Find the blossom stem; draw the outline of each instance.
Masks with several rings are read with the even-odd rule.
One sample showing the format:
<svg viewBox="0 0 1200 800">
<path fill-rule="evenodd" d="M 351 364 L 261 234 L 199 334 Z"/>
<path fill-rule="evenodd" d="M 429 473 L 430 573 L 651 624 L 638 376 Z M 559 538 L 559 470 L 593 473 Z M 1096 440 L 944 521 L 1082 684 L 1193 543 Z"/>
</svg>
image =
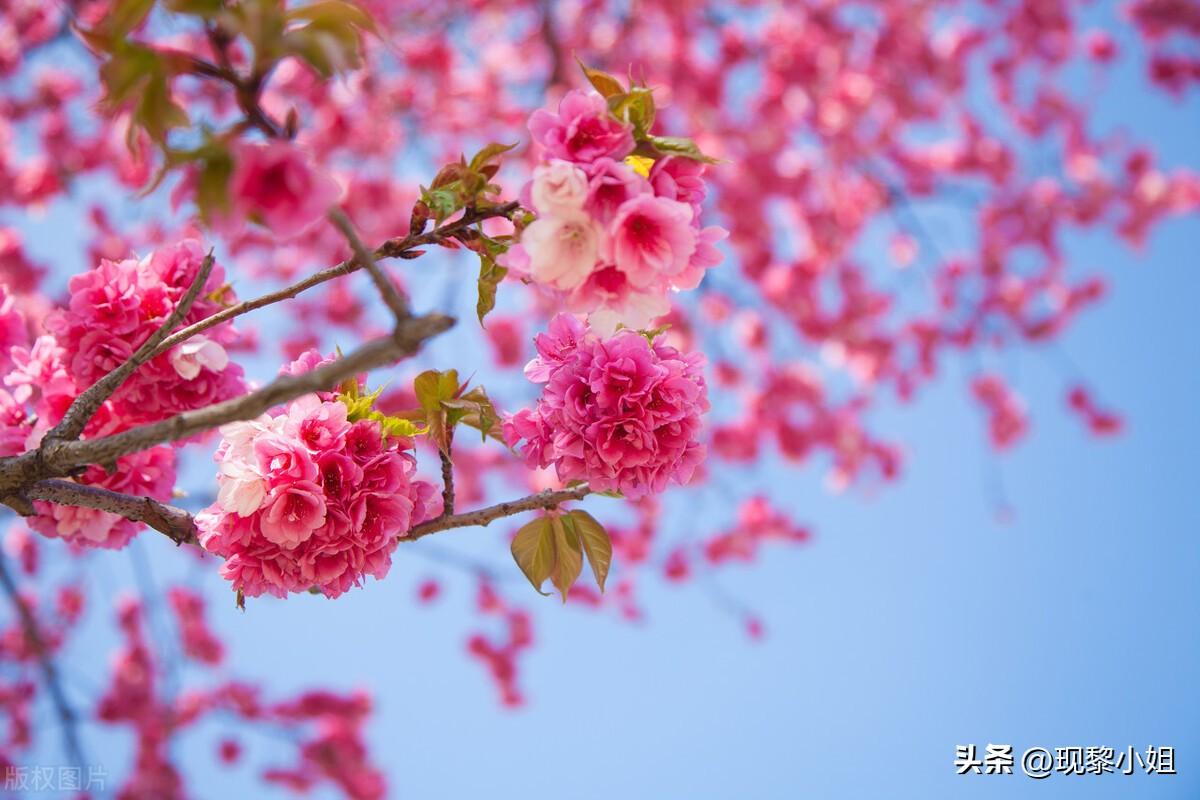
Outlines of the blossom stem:
<svg viewBox="0 0 1200 800">
<path fill-rule="evenodd" d="M 338 277 L 356 272 L 363 267 L 356 255 L 339 264 L 320 271 L 288 287 L 229 307 L 191 325 L 168 337 L 159 347 L 158 352 L 163 352 L 187 339 L 221 323 L 250 312 L 297 296 L 302 292 Z M 508 217 L 520 206 L 517 202 L 512 202 L 484 209 L 467 210 L 461 218 L 424 233 L 391 239 L 385 242 L 373 252 L 375 260 L 391 257 L 410 258 L 418 247 L 441 243 L 480 221 L 495 217 Z"/>
<path fill-rule="evenodd" d="M 455 528 L 485 526 L 495 520 L 531 510 L 556 508 L 563 503 L 581 499 L 592 491 L 587 485 L 583 484 L 572 488 L 559 490 L 548 490 L 516 500 L 508 501 L 473 511 L 459 514 L 444 514 L 413 527 L 400 541 L 411 542 L 431 534 Z"/>
</svg>

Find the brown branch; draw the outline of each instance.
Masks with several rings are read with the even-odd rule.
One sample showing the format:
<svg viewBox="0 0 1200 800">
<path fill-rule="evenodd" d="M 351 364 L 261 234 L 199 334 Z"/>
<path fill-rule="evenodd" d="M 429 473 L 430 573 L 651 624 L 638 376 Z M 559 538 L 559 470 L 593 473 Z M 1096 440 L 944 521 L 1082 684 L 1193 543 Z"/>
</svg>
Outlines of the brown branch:
<svg viewBox="0 0 1200 800">
<path fill-rule="evenodd" d="M 65 754 L 74 766 L 82 767 L 86 762 L 78 733 L 78 715 L 66 697 L 58 670 L 41 634 L 37 621 L 28 605 L 22 597 L 9 569 L 7 559 L 0 553 L 0 584 L 17 613 L 25 637 L 33 651 L 60 724 Z"/>
<path fill-rule="evenodd" d="M 450 451 L 451 445 L 448 440 L 445 450 L 439 448 L 439 454 L 441 462 L 441 469 L 443 484 L 443 510 L 441 516 L 446 517 L 454 514 L 455 498 L 455 493 L 453 471 L 453 464 Z"/>
<path fill-rule="evenodd" d="M 352 222 L 344 212 L 335 206 L 331 208 L 327 215 L 332 224 L 340 231 L 350 244 L 358 264 L 368 270 L 382 298 L 397 321 L 407 318 L 410 314 L 406 301 L 399 293 L 391 279 L 377 263 L 373 255 L 363 242 L 357 233 Z"/>
<path fill-rule="evenodd" d="M 260 390 L 200 409 L 185 412 L 158 422 L 141 425 L 119 433 L 90 440 L 45 442 L 42 447 L 11 458 L 0 459 L 0 497 L 19 496 L 20 490 L 40 480 L 68 475 L 80 467 L 93 464 L 112 464 L 119 457 L 144 450 L 161 443 L 181 440 L 231 422 L 255 418 L 275 406 L 312 392 L 327 391 L 348 377 L 396 362 L 415 353 L 426 340 L 450 328 L 455 320 L 438 313 L 401 321 L 391 335 L 372 340 L 346 356 L 302 374 L 281 376 Z"/>
<path fill-rule="evenodd" d="M 231 422 L 253 419 L 275 406 L 314 392 L 327 391 L 349 377 L 394 363 L 415 353 L 426 340 L 450 328 L 455 320 L 444 315 L 432 314 L 400 321 L 392 335 L 376 338 L 346 356 L 302 374 L 281 376 L 260 390 L 197 410 L 185 412 L 159 422 L 139 426 L 110 436 L 84 441 L 51 443 L 44 451 L 44 461 L 51 470 L 64 470 L 87 464 L 107 464 L 121 456 L 146 449 L 157 444 L 184 439 Z"/>
<path fill-rule="evenodd" d="M 130 520 L 143 523 L 167 536 L 178 545 L 187 544 L 198 545 L 195 523 L 191 514 L 185 510 L 159 502 L 147 497 L 139 497 L 65 480 L 51 479 L 36 483 L 23 493 L 29 500 L 43 500 L 62 505 L 85 507 L 116 514 Z"/>
<path fill-rule="evenodd" d="M 444 514 L 413 527 L 400 541 L 407 542 L 414 541 L 431 534 L 455 528 L 485 526 L 495 520 L 531 510 L 556 508 L 562 503 L 581 499 L 590 493 L 591 489 L 586 484 L 569 489 L 544 491 L 521 499 L 505 502 L 473 511 L 460 514 Z"/>
<path fill-rule="evenodd" d="M 193 336 L 217 325 L 269 305 L 298 296 L 302 292 L 335 278 L 355 272 L 363 267 L 356 256 L 339 264 L 316 273 L 286 288 L 229 307 L 189 326 L 167 338 L 160 346 L 158 352 L 164 352 Z M 520 207 L 518 202 L 510 202 L 496 207 L 474 210 L 468 209 L 461 218 L 425 233 L 390 239 L 375 250 L 373 256 L 377 261 L 384 258 L 411 258 L 418 247 L 436 244 L 451 238 L 478 222 L 493 217 L 507 217 Z"/>
<path fill-rule="evenodd" d="M 88 423 L 103 404 L 137 369 L 158 354 L 160 346 L 174 328 L 180 324 L 189 312 L 207 281 L 214 265 L 211 249 L 202 262 L 198 274 L 175 308 L 161 325 L 126 361 L 93 384 L 73 401 L 58 424 L 46 434 L 45 440 L 70 440 L 77 439 Z"/>
</svg>

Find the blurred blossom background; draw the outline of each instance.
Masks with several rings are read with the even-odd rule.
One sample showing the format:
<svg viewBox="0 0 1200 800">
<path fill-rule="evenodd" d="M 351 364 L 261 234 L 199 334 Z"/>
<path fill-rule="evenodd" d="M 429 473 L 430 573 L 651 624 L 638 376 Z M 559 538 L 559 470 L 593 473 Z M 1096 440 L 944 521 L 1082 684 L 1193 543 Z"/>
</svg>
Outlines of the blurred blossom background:
<svg viewBox="0 0 1200 800">
<path fill-rule="evenodd" d="M 143 534 L 126 550 L 69 559 L 44 542 L 47 574 L 81 580 L 91 596 L 84 622 L 59 656 L 71 695 L 95 700 L 105 684 L 114 643 L 110 600 L 132 591 L 148 599 L 148 635 L 161 646 L 167 692 L 238 677 L 284 697 L 318 685 L 372 696 L 367 742 L 395 797 L 852 798 L 1187 798 L 1200 794 L 1200 634 L 1199 343 L 1200 218 L 1192 207 L 1162 218 L 1136 247 L 1120 243 L 1111 225 L 1059 231 L 1061 261 L 1104 282 L 1103 297 L 1050 336 L 995 349 L 980 342 L 945 357 L 908 401 L 899 385 L 880 388 L 855 420 L 895 450 L 898 466 L 844 475 L 832 450 L 796 460 L 768 441 L 748 463 L 713 455 L 701 485 L 663 496 L 652 551 L 636 571 L 616 557 L 611 586 L 637 574 L 635 612 L 611 595 L 602 607 L 535 596 L 507 555 L 515 520 L 445 533 L 399 549 L 390 575 L 334 601 L 308 595 L 250 601 L 243 613 L 210 562 L 185 557 L 163 536 Z M 713 61 L 735 28 L 753 42 L 802 4 L 708 4 L 708 39 L 680 42 L 672 32 L 646 71 L 664 89 L 667 120 L 723 157 L 707 207 L 712 220 L 736 231 L 704 291 L 677 300 L 694 346 L 709 355 L 711 382 L 722 363 L 752 369 L 755 358 L 807 366 L 839 397 L 855 394 L 854 354 L 834 337 L 823 343 L 789 329 L 760 286 L 745 277 L 747 228 L 758 227 L 776 262 L 802 261 L 805 244 L 783 187 L 754 222 L 736 218 L 729 191 L 754 191 L 749 144 L 721 145 L 723 121 L 685 110 L 696 87 L 677 75 L 694 60 Z M 1146 144 L 1157 163 L 1190 175 L 1200 169 L 1200 100 L 1194 88 L 1167 92 L 1148 78 L 1146 49 L 1121 4 L 1072 3 L 1077 44 L 1103 34 L 1117 52 L 1099 78 L 1092 59 L 1078 57 L 1053 74 L 1054 85 L 1085 106 L 1091 137 Z M 420 369 L 452 366 L 486 385 L 499 406 L 515 410 L 537 396 L 518 368 L 498 368 L 493 348 L 509 346 L 524 364 L 545 310 L 505 283 L 487 340 L 474 323 L 476 263 L 462 254 L 433 249 L 423 260 L 396 266 L 417 307 L 452 312 L 462 321 L 412 362 L 372 375 L 372 385 L 402 386 Z M 850 238 L 850 253 L 872 285 L 893 296 L 893 314 L 917 316 L 937 291 L 937 266 L 980 247 L 979 193 L 946 191 L 874 214 Z M 142 201 L 102 171 L 43 203 L 0 206 L 0 225 L 18 234 L 28 261 L 47 267 L 43 290 L 58 298 L 99 238 L 88 211 L 102 205 L 114 231 L 182 226 L 192 211 L 171 206 L 170 184 Z M 525 4 L 476 3 L 457 10 L 473 21 L 420 20 L 419 41 L 457 53 L 447 81 L 468 83 L 550 66 L 519 49 Z M 268 381 L 296 343 L 347 350 L 387 321 L 362 275 L 345 284 L 370 312 L 356 327 L 336 327 L 321 316 L 342 301 L 328 293 L 302 307 L 276 306 L 242 322 L 262 346 L 238 357 L 255 380 Z M 230 721 L 216 716 L 171 743 L 170 753 L 198 797 L 286 797 L 281 787 L 261 784 L 253 765 L 287 758 L 288 735 L 233 728 L 245 768 L 219 764 Z M 1019 755 L 1030 747 L 1175 747 L 1177 775 L 1056 775 L 1039 782 L 1019 774 Z M 1015 151 L 1028 174 L 1071 180 L 1063 146 L 1016 132 L 982 60 L 970 64 L 960 102 Z M 429 179 L 444 154 L 437 126 L 423 134 L 416 115 L 384 168 L 403 190 L 360 209 L 406 221 L 414 184 Z M 177 583 L 201 593 L 227 654 L 220 669 L 201 669 L 181 656 L 164 592 Z M 569 3 L 549 12 L 580 54 L 623 75 L 628 50 L 646 49 L 647 25 L 692 13 L 654 2 L 625 46 L 588 40 L 586 17 L 598 4 Z M 531 615 L 533 642 L 515 658 L 513 685 L 497 684 L 472 637 L 504 641 L 505 620 L 479 611 L 482 585 Z M 769 526 L 778 511 L 794 526 L 793 542 L 766 542 L 751 560 L 680 557 L 720 531 Z M 744 131 L 757 125 L 755 99 L 787 70 L 773 70 L 773 51 L 724 73 L 723 96 Z M 235 283 L 243 299 L 282 283 L 277 265 L 314 266 L 282 245 L 244 254 L 217 239 L 219 259 L 231 273 L 241 258 L 256 265 Z M 1016 775 L 955 775 L 955 747 L 1011 744 L 1018 756 Z M 93 71 L 89 55 L 65 41 L 33 54 L 4 91 L 21 95 L 41 66 Z M 90 756 L 118 781 L 132 758 L 130 739 L 89 722 L 82 727 Z M 212 502 L 212 467 L 203 445 L 182 462 L 179 483 L 192 510 Z M 534 81 L 515 80 L 498 129 L 521 137 L 527 111 L 550 102 Z M 949 4 L 922 17 L 932 38 L 952 20 L 987 22 L 1002 4 Z M 61 763 L 52 713 L 43 707 L 30 763 Z M 801 131 L 770 168 L 787 173 L 789 158 L 821 160 L 828 143 Z M 592 497 L 585 508 L 612 527 L 635 526 L 639 518 L 620 502 Z M 743 418 L 742 385 L 714 392 L 713 426 Z M 863 42 L 894 2 L 844 11 Z M 330 147 L 328 164 L 342 180 L 359 168 L 353 154 Z M 13 153 L 33 152 L 36 133 L 14 123 Z M 937 141 L 945 129 L 913 123 L 905 142 Z M 763 353 L 741 349 L 757 324 L 772 333 Z M 1035 273 L 1037 257 L 1014 249 L 1007 268 Z M 497 501 L 514 490 L 491 475 L 482 490 Z M 366 91 L 356 79 L 335 79 L 332 94 Z M 514 162 L 503 175 L 515 193 L 525 167 Z M 1019 92 L 1037 93 L 1042 75 L 1018 81 Z M 422 451 L 422 473 L 432 478 L 437 459 Z M 472 141 L 472 132 L 455 131 L 445 148 Z M 734 308 L 729 316 L 711 313 L 718 296 Z M 863 169 L 891 170 L 883 154 Z M 343 796 L 319 786 L 311 797 Z"/>
</svg>

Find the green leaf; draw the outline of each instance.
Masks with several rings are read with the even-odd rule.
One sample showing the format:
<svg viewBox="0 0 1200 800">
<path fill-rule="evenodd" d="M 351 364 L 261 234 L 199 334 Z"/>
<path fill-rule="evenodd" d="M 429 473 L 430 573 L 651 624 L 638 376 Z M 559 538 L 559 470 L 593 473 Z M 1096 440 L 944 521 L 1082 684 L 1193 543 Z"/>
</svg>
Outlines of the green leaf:
<svg viewBox="0 0 1200 800">
<path fill-rule="evenodd" d="M 486 442 L 488 435 L 503 442 L 499 424 L 499 416 L 485 390 L 482 386 L 478 386 L 456 398 L 442 401 L 441 406 L 448 409 L 453 409 L 459 412 L 453 424 L 464 424 L 481 431 L 482 441 Z"/>
<path fill-rule="evenodd" d="M 456 181 L 442 187 L 423 191 L 421 199 L 430 210 L 435 220 L 439 224 L 447 218 L 462 208 L 461 191 L 461 184 Z"/>
<path fill-rule="evenodd" d="M 476 309 L 478 319 L 482 327 L 485 316 L 494 309 L 495 305 L 498 286 L 508 273 L 508 269 L 498 264 L 492 254 L 484 250 L 480 250 L 480 270 L 477 283 L 478 295 Z"/>
<path fill-rule="evenodd" d="M 379 29 L 374 20 L 366 10 L 353 3 L 340 0 L 319 0 L 318 2 L 290 9 L 286 14 L 286 21 L 304 20 L 326 24 L 347 25 L 374 33 Z"/>
<path fill-rule="evenodd" d="M 224 9 L 222 0 L 166 0 L 165 5 L 168 9 L 174 12 L 209 19 L 219 16 Z"/>
<path fill-rule="evenodd" d="M 460 390 L 456 369 L 443 372 L 428 370 L 415 377 L 413 386 L 417 399 L 425 413 L 426 433 L 435 443 L 441 452 L 448 453 L 454 424 L 461 416 L 451 419 L 454 412 L 443 407 L 443 401 L 450 401 L 457 397 Z"/>
<path fill-rule="evenodd" d="M 153 141 L 161 146 L 165 146 L 168 132 L 172 129 L 189 126 L 189 118 L 184 108 L 173 99 L 165 73 L 160 72 L 150 76 L 142 91 L 133 114 L 133 121 L 142 126 Z"/>
<path fill-rule="evenodd" d="M 674 155 L 710 164 L 722 163 L 719 159 L 713 158 L 702 153 L 696 143 L 690 139 L 682 137 L 648 136 L 644 141 L 659 155 Z"/>
<path fill-rule="evenodd" d="M 428 370 L 418 375 L 414 380 L 414 391 L 418 401 L 427 412 L 437 411 L 442 401 L 454 398 L 458 391 L 459 384 L 456 370 L 440 371 Z"/>
<path fill-rule="evenodd" d="M 339 0 L 321 0 L 315 3 L 288 10 L 283 19 L 285 25 L 300 22 L 305 24 L 289 28 L 282 36 L 282 53 L 298 56 L 324 77 L 361 66 L 362 58 L 360 34 L 366 33 L 376 34 L 378 29 L 370 15 L 357 5 Z"/>
<path fill-rule="evenodd" d="M 601 524 L 585 511 L 576 509 L 565 515 L 564 520 L 575 527 L 598 587 L 603 593 L 612 558 L 612 550 L 611 539 Z"/>
<path fill-rule="evenodd" d="M 196 200 L 202 219 L 210 223 L 214 218 L 214 212 L 227 212 L 230 207 L 228 188 L 234 167 L 233 159 L 227 151 L 221 150 L 204 160 L 198 175 Z"/>
<path fill-rule="evenodd" d="M 501 155 L 510 151 L 517 147 L 518 143 L 508 145 L 504 145 L 496 143 L 489 143 L 474 156 L 469 165 L 470 170 L 478 172 L 488 166 Z"/>
<path fill-rule="evenodd" d="M 161 74 L 164 65 L 156 52 L 146 47 L 135 45 L 120 46 L 118 51 L 100 67 L 99 74 L 106 93 L 101 103 L 108 112 L 116 111 L 135 99 L 147 81 L 154 75 Z"/>
<path fill-rule="evenodd" d="M 110 6 L 99 26 L 116 38 L 122 38 L 141 25 L 154 7 L 156 0 L 116 0 Z"/>
<path fill-rule="evenodd" d="M 634 87 L 626 94 L 609 98 L 608 103 L 611 113 L 619 120 L 630 123 L 634 126 L 636 135 L 640 138 L 647 135 L 654 122 L 656 111 L 652 91 L 643 87 Z"/>
<path fill-rule="evenodd" d="M 626 90 L 617 78 L 603 71 L 589 67 L 580 59 L 576 57 L 577 62 L 591 84 L 600 94 L 606 98 L 624 94 Z"/>
<path fill-rule="evenodd" d="M 574 525 L 568 527 L 559 515 L 552 514 L 549 518 L 550 526 L 553 530 L 555 563 L 550 577 L 554 585 L 560 592 L 563 602 L 566 602 L 568 591 L 582 571 L 583 559 L 580 537 Z"/>
<path fill-rule="evenodd" d="M 511 551 L 516 563 L 539 594 L 547 595 L 540 587 L 551 574 L 555 565 L 555 550 L 554 535 L 548 517 L 540 517 L 519 529 L 512 542 Z"/>
</svg>

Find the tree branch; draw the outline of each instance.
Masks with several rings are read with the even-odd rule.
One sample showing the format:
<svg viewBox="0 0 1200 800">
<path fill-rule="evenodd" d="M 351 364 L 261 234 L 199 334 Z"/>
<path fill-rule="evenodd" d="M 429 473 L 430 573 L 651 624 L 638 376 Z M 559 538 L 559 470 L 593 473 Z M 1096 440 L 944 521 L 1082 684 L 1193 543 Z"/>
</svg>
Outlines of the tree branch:
<svg viewBox="0 0 1200 800">
<path fill-rule="evenodd" d="M 219 324 L 263 307 L 298 296 L 302 292 L 335 278 L 358 271 L 362 266 L 357 255 L 339 264 L 316 273 L 286 288 L 229 307 L 189 326 L 168 337 L 160 346 L 157 354 L 166 351 L 191 337 Z M 515 201 L 498 206 L 476 210 L 468 209 L 461 218 L 424 233 L 390 239 L 375 250 L 373 256 L 377 261 L 384 258 L 413 258 L 417 247 L 441 243 L 478 222 L 489 218 L 510 216 L 520 205 Z"/>
<path fill-rule="evenodd" d="M 103 404 L 138 368 L 149 361 L 160 352 L 160 346 L 174 328 L 185 318 L 208 280 L 214 263 L 211 249 L 202 262 L 196 277 L 173 311 L 156 331 L 122 364 L 97 381 L 93 385 L 76 397 L 58 424 L 46 434 L 45 440 L 73 440 L 78 438 L 88 423 Z"/>
<path fill-rule="evenodd" d="M 6 557 L 0 554 L 0 584 L 17 613 L 23 632 L 37 659 L 44 683 L 50 695 L 56 714 L 59 718 L 65 755 L 74 766 L 83 767 L 86 762 L 78 733 L 78 715 L 67 699 L 57 668 L 41 634 L 37 621 L 20 593 L 9 569 Z"/>
<path fill-rule="evenodd" d="M 302 374 L 281 376 L 260 390 L 200 409 L 185 412 L 158 422 L 141 425 L 116 434 L 83 441 L 51 441 L 21 455 L 0 460 L 0 497 L 20 496 L 20 490 L 40 480 L 68 475 L 79 467 L 94 464 L 112 464 L 119 457 L 144 450 L 158 444 L 187 438 L 231 422 L 255 418 L 275 406 L 312 392 L 326 391 L 351 376 L 393 363 L 415 353 L 426 340 L 450 328 L 455 320 L 438 313 L 400 321 L 391 335 L 372 340 L 346 356 Z"/>
<path fill-rule="evenodd" d="M 444 514 L 413 527 L 400 541 L 405 542 L 415 541 L 425 536 L 442 531 L 463 527 L 486 526 L 492 521 L 527 511 L 539 509 L 552 509 L 565 502 L 581 499 L 592 491 L 586 484 L 569 489 L 544 491 L 521 499 L 505 502 L 473 511 L 460 514 Z"/>
<path fill-rule="evenodd" d="M 51 479 L 36 483 L 23 493 L 27 499 L 49 501 L 57 504 L 90 508 L 116 514 L 130 520 L 143 523 L 165 534 L 178 545 L 187 544 L 198 545 L 194 520 L 191 514 L 185 510 L 156 501 L 148 497 L 139 497 L 65 480 Z"/>
<path fill-rule="evenodd" d="M 367 268 L 382 298 L 398 322 L 410 316 L 407 303 L 397 290 L 390 278 L 378 264 L 370 251 L 362 241 L 348 216 L 338 207 L 331 208 L 327 215 L 333 225 L 340 231 L 350 244 L 359 265 Z"/>
</svg>

